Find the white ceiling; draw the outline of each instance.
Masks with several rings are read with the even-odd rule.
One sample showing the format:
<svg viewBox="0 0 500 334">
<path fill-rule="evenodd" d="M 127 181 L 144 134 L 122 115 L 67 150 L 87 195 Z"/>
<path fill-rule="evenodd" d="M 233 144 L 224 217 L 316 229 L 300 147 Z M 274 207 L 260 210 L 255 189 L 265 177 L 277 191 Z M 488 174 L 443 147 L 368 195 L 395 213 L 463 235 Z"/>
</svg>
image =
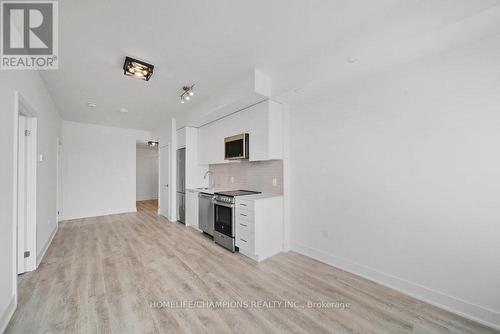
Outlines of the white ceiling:
<svg viewBox="0 0 500 334">
<path fill-rule="evenodd" d="M 473 12 L 478 12 L 497 4 L 499 0 L 376 0 L 283 0 L 145 1 L 64 0 L 59 2 L 59 71 L 43 71 L 42 75 L 64 119 L 120 127 L 153 130 L 165 125 L 171 116 L 185 111 L 220 91 L 235 79 L 257 68 L 271 75 L 277 88 L 282 92 L 297 86 L 300 81 L 310 79 L 304 71 L 288 78 L 289 69 L 299 63 L 303 64 L 306 72 L 314 68 L 315 75 L 324 71 L 322 84 L 336 76 L 335 62 L 340 61 L 344 68 L 348 57 L 354 57 L 357 62 L 369 62 L 370 50 L 357 47 L 353 40 L 363 41 L 363 37 L 376 30 L 382 32 L 379 38 L 386 36 L 408 40 L 404 34 L 392 36 L 392 32 L 408 24 L 420 29 L 437 29 L 434 25 L 454 22 Z M 156 67 L 149 83 L 123 75 L 122 66 L 125 55 L 151 62 Z M 178 102 L 182 85 L 196 83 L 194 100 L 183 105 Z M 429 16 L 435 18 L 422 27 L 418 26 L 419 18 Z M 369 40 L 367 45 L 380 54 L 373 40 Z M 97 103 L 97 108 L 87 109 L 87 102 Z M 121 107 L 127 108 L 129 113 L 119 113 Z M 314 61 L 321 55 L 321 61 Z"/>
<path fill-rule="evenodd" d="M 400 1 L 394 0 L 363 1 L 359 0 L 271 0 L 162 1 L 158 0 L 141 2 L 129 0 L 112 1 L 94 0 L 67 0 L 59 2 L 59 71 L 43 71 L 42 75 L 64 119 L 98 124 L 151 130 L 157 128 L 175 113 L 190 107 L 179 103 L 181 85 L 196 83 L 195 98 L 199 100 L 217 93 L 217 88 L 227 86 L 231 80 L 251 71 L 255 67 L 270 70 L 285 63 L 292 63 L 330 44 L 348 31 L 374 18 L 380 18 L 383 13 Z M 121 68 L 126 55 L 150 62 L 156 66 L 153 77 L 147 82 L 124 76 Z M 87 102 L 94 102 L 98 107 L 91 109 L 86 107 Z M 130 111 L 124 115 L 117 110 L 123 106 Z"/>
</svg>

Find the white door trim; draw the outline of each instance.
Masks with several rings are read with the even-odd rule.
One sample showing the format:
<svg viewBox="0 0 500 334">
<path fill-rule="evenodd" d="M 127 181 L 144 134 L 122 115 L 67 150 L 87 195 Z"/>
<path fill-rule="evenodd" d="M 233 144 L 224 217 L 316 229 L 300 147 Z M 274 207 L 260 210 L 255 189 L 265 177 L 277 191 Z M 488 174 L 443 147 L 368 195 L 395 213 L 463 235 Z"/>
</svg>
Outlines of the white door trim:
<svg viewBox="0 0 500 334">
<path fill-rule="evenodd" d="M 19 115 L 27 117 L 26 128 L 30 131 L 30 135 L 26 137 L 26 172 L 25 176 L 26 188 L 26 211 L 25 250 L 29 251 L 30 255 L 25 261 L 23 271 L 30 271 L 35 270 L 37 266 L 36 255 L 37 250 L 36 241 L 36 201 L 37 167 L 37 113 L 20 93 L 15 91 L 15 105 L 14 149 L 15 155 L 14 167 L 14 172 L 15 176 L 14 181 L 14 229 L 15 261 L 16 269 L 13 273 L 17 276 L 18 241 L 17 229 L 18 223 L 18 163 Z M 17 285 L 17 278 L 13 278 Z M 17 286 L 15 290 L 17 293 Z"/>
<path fill-rule="evenodd" d="M 29 137 L 26 138 L 27 150 L 27 159 L 26 164 L 27 168 L 26 179 L 27 199 L 26 203 L 27 215 L 27 225 L 26 236 L 27 248 L 30 252 L 30 256 L 26 260 L 26 271 L 32 271 L 36 269 L 37 265 L 36 256 L 37 258 L 36 230 L 36 226 L 37 180 L 37 117 L 28 117 L 27 122 L 28 128 L 31 133 Z"/>
<path fill-rule="evenodd" d="M 62 154 L 63 146 L 61 139 L 57 138 L 56 150 L 56 154 L 57 160 L 56 158 L 57 167 L 56 165 L 57 173 L 57 177 L 56 202 L 57 200 L 56 207 L 56 219 L 58 224 L 62 219 L 63 196 L 62 195 Z"/>
<path fill-rule="evenodd" d="M 17 226 L 16 224 L 17 232 L 17 275 L 26 272 L 28 267 L 27 260 L 24 256 L 24 252 L 28 245 L 26 241 L 27 231 L 27 222 L 28 218 L 27 209 L 28 204 L 27 201 L 27 192 L 24 190 L 27 189 L 27 141 L 25 137 L 21 132 L 28 127 L 28 119 L 24 115 L 18 114 L 18 146 L 17 193 Z"/>
<path fill-rule="evenodd" d="M 159 178 L 158 187 L 158 214 L 162 216 L 162 210 L 161 208 L 166 206 L 167 210 L 167 216 L 164 217 L 170 220 L 169 216 L 171 212 L 171 199 L 170 190 L 169 193 L 167 203 L 163 203 L 164 199 L 162 201 L 162 189 L 166 183 L 170 189 L 171 185 L 171 174 L 171 169 L 168 165 L 167 168 L 169 168 L 169 173 L 168 178 L 165 183 L 162 177 L 162 169 L 161 160 L 162 154 L 161 150 L 166 148 L 169 160 L 169 164 L 170 165 L 170 159 L 171 154 L 170 145 L 167 144 L 159 147 L 158 152 L 158 174 Z"/>
</svg>

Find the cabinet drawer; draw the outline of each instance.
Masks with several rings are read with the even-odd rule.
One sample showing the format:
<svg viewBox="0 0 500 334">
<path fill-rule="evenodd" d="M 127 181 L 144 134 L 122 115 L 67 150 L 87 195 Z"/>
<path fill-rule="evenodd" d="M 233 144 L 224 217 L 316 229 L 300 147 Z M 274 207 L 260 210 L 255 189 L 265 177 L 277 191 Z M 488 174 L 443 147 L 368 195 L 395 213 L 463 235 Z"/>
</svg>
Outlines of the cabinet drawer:
<svg viewBox="0 0 500 334">
<path fill-rule="evenodd" d="M 241 209 L 253 211 L 254 209 L 254 201 L 247 201 L 238 199 L 236 202 L 236 208 L 240 208 Z"/>
<path fill-rule="evenodd" d="M 238 229 L 237 232 L 235 240 L 236 246 L 252 254 L 254 254 L 255 249 L 254 236 L 253 231 Z"/>
<path fill-rule="evenodd" d="M 236 223 L 236 236 L 241 231 L 244 233 L 251 233 L 253 237 L 254 233 L 254 224 L 243 220 L 238 220 Z"/>
<path fill-rule="evenodd" d="M 254 212 L 252 211 L 247 210 L 243 209 L 237 207 L 235 211 L 236 217 L 236 221 L 241 220 L 245 220 L 253 223 L 254 221 Z"/>
</svg>

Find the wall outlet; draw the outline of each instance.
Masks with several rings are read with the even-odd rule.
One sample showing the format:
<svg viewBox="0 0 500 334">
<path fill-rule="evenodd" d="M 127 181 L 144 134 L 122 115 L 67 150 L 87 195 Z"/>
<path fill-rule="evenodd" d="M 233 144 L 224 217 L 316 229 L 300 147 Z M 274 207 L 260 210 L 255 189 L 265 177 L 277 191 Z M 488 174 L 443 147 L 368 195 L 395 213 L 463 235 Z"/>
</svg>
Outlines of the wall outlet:
<svg viewBox="0 0 500 334">
<path fill-rule="evenodd" d="M 273 178 L 272 183 L 272 184 L 275 188 L 277 185 L 277 178 Z"/>
<path fill-rule="evenodd" d="M 234 178 L 232 175 L 230 178 L 230 182 L 233 183 L 234 183 Z"/>
</svg>

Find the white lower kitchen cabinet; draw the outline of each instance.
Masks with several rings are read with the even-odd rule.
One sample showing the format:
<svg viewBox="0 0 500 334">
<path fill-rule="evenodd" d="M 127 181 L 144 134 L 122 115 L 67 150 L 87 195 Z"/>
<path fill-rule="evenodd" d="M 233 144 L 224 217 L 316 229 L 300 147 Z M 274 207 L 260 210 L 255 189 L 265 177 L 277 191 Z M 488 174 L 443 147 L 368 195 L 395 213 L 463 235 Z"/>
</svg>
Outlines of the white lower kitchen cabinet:
<svg viewBox="0 0 500 334">
<path fill-rule="evenodd" d="M 186 191 L 185 216 L 185 222 L 186 226 L 190 226 L 199 229 L 199 203 L 198 192 L 194 190 L 188 189 Z"/>
<path fill-rule="evenodd" d="M 237 199 L 235 204 L 236 206 L 236 217 L 235 244 L 239 248 L 239 252 L 257 261 L 261 261 L 283 251 L 283 196 L 264 197 L 258 196 L 245 196 L 245 199 Z"/>
</svg>

